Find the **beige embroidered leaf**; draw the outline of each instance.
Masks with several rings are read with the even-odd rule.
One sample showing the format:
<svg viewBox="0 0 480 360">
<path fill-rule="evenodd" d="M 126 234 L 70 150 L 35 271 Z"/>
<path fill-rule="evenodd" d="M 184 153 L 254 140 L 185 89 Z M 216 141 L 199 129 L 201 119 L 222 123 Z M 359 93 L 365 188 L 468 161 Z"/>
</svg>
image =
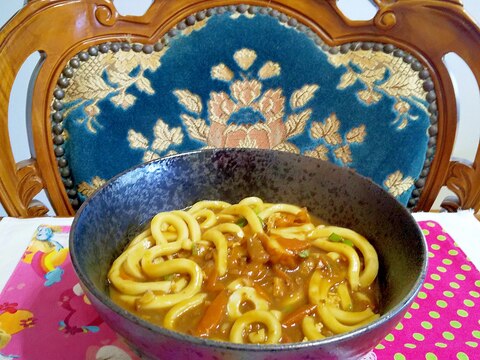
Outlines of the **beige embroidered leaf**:
<svg viewBox="0 0 480 360">
<path fill-rule="evenodd" d="M 313 150 L 305 151 L 305 155 L 323 160 L 328 160 L 328 148 L 324 145 L 319 145 L 318 147 Z"/>
<path fill-rule="evenodd" d="M 134 149 L 144 149 L 144 150 L 148 149 L 149 144 L 148 139 L 144 137 L 141 133 L 137 132 L 132 129 L 131 128 L 128 132 L 128 137 L 127 137 L 131 148 Z"/>
<path fill-rule="evenodd" d="M 154 127 L 154 131 L 155 139 L 152 145 L 152 150 L 162 151 L 166 150 L 170 145 L 175 144 L 180 144 L 183 140 L 183 134 L 180 127 L 178 128 L 174 128 L 170 129 L 168 125 L 162 119 L 158 119 Z"/>
<path fill-rule="evenodd" d="M 135 102 L 136 101 L 136 97 L 130 94 L 126 94 L 125 92 L 120 92 L 119 94 L 112 97 L 109 99 L 113 102 L 112 103 L 120 107 L 125 110 L 132 106 Z"/>
<path fill-rule="evenodd" d="M 149 150 L 145 152 L 143 157 L 143 161 L 146 162 L 160 158 L 160 156 L 156 153 L 150 150 Z"/>
<path fill-rule="evenodd" d="M 238 50 L 234 55 L 234 59 L 239 66 L 244 70 L 248 70 L 256 59 L 257 55 L 255 51 L 249 49 L 243 48 L 245 49 Z"/>
<path fill-rule="evenodd" d="M 186 114 L 181 114 L 181 118 L 186 126 L 188 132 L 191 137 L 200 141 L 205 142 L 207 141 L 207 139 L 209 128 L 206 123 L 204 119 L 197 119 Z"/>
<path fill-rule="evenodd" d="M 362 125 L 358 127 L 351 130 L 346 134 L 346 138 L 347 142 L 352 143 L 361 143 L 363 142 L 366 135 L 365 125 Z"/>
<path fill-rule="evenodd" d="M 299 154 L 300 152 L 300 150 L 294 144 L 286 141 L 279 144 L 272 148 L 275 150 L 283 151 L 288 152 Z"/>
<path fill-rule="evenodd" d="M 211 68 L 211 76 L 213 79 L 217 79 L 223 81 L 228 82 L 232 80 L 234 76 L 233 72 L 224 64 L 222 63 Z"/>
<path fill-rule="evenodd" d="M 92 179 L 92 183 L 90 184 L 86 182 L 81 182 L 78 186 L 78 192 L 87 197 L 90 197 L 95 191 L 106 183 L 106 180 L 103 179 L 97 176 Z"/>
<path fill-rule="evenodd" d="M 349 146 L 348 144 L 334 150 L 334 152 L 335 156 L 339 159 L 345 164 L 347 164 L 351 162 L 352 160 L 351 155 L 351 151 Z"/>
<path fill-rule="evenodd" d="M 118 71 L 113 68 L 111 68 L 106 71 L 107 79 L 111 82 L 118 85 L 122 85 L 127 82 L 131 81 L 131 77 L 127 73 Z"/>
<path fill-rule="evenodd" d="M 279 76 L 281 71 L 281 68 L 279 64 L 271 61 L 269 61 L 264 64 L 260 70 L 259 69 L 258 75 L 261 79 L 265 79 L 272 78 L 272 77 Z"/>
<path fill-rule="evenodd" d="M 413 186 L 414 180 L 412 177 L 408 176 L 405 178 L 403 178 L 403 173 L 397 170 L 397 171 L 388 176 L 384 183 L 385 186 L 392 195 L 396 197 L 401 195 Z"/>
<path fill-rule="evenodd" d="M 342 76 L 338 85 L 337 86 L 338 89 L 344 89 L 352 85 L 356 82 L 358 78 L 355 74 L 354 72 L 349 70 L 344 74 Z"/>
<path fill-rule="evenodd" d="M 143 76 L 140 76 L 135 82 L 136 87 L 141 91 L 142 91 L 148 94 L 153 95 L 155 92 L 151 85 L 151 84 L 150 80 Z"/>
<path fill-rule="evenodd" d="M 333 112 L 325 121 L 325 123 L 317 122 L 313 122 L 311 129 L 312 137 L 318 139 L 323 138 L 328 144 L 333 145 L 341 144 L 342 140 L 340 135 L 338 132 L 340 126 L 340 122 L 336 116 Z"/>
<path fill-rule="evenodd" d="M 314 96 L 315 91 L 319 88 L 319 86 L 315 84 L 311 84 L 313 85 L 306 85 L 301 88 L 301 89 L 294 91 L 290 99 L 290 104 L 293 109 L 296 109 L 305 106 Z"/>
<path fill-rule="evenodd" d="M 372 90 L 366 89 L 368 90 L 362 90 L 357 93 L 359 98 L 365 102 L 368 105 L 376 103 L 381 100 L 382 96 L 381 94 L 373 90 Z"/>
<path fill-rule="evenodd" d="M 301 134 L 304 130 L 307 122 L 310 118 L 312 111 L 311 109 L 307 109 L 299 113 L 290 115 L 285 123 L 286 131 L 287 138 L 289 138 Z"/>
<path fill-rule="evenodd" d="M 184 106 L 187 110 L 193 113 L 200 114 L 202 110 L 202 105 L 201 98 L 197 95 L 194 94 L 187 90 L 175 90 L 174 93 L 177 98 L 179 103 Z"/>
</svg>

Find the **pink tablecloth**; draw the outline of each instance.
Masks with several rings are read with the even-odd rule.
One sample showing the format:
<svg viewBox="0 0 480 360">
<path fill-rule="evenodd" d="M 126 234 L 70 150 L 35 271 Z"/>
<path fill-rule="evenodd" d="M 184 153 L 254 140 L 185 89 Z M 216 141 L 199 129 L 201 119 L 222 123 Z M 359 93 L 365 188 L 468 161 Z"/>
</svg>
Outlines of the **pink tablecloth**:
<svg viewBox="0 0 480 360">
<path fill-rule="evenodd" d="M 119 360 L 138 359 L 135 355 L 111 329 L 102 322 L 82 292 L 68 256 L 67 242 L 69 227 L 51 226 L 46 225 L 39 227 L 19 264 L 0 295 L 0 360 L 11 359 L 73 359 L 111 359 Z M 417 298 L 403 320 L 366 358 L 371 359 L 442 359 L 480 359 L 480 273 L 448 234 L 436 222 L 422 221 L 420 225 L 427 239 L 430 259 L 427 279 Z"/>
</svg>

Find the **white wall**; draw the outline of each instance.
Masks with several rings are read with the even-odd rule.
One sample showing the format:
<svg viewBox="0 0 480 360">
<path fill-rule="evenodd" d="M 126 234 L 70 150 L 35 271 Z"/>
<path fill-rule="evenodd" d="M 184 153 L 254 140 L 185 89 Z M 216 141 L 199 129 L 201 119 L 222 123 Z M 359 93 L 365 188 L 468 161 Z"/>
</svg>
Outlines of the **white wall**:
<svg viewBox="0 0 480 360">
<path fill-rule="evenodd" d="M 462 141 L 454 148 L 454 156 L 473 160 L 475 150 L 480 138 L 480 129 L 478 115 L 480 111 L 480 100 L 477 85 L 470 70 L 460 58 L 453 56 L 446 59 L 447 64 L 454 77 L 460 99 L 459 103 L 460 113 L 460 124 L 458 136 Z M 12 89 L 11 102 L 9 108 L 9 129 L 15 157 L 17 161 L 30 157 L 26 135 L 25 115 L 26 91 L 30 75 L 39 58 L 37 54 L 34 54 L 25 61 Z M 338 0 L 339 5 L 351 19 L 369 19 L 374 15 L 375 9 L 368 0 Z M 120 13 L 125 14 L 139 15 L 143 13 L 151 2 L 151 0 L 114 0 Z M 5 0 L 0 3 L 0 27 L 23 6 L 23 0 Z M 474 19 L 480 24 L 480 0 L 464 0 L 464 6 Z M 43 192 L 37 198 L 45 203 L 49 203 Z M 7 216 L 4 210 L 0 203 L 0 216 Z"/>
</svg>

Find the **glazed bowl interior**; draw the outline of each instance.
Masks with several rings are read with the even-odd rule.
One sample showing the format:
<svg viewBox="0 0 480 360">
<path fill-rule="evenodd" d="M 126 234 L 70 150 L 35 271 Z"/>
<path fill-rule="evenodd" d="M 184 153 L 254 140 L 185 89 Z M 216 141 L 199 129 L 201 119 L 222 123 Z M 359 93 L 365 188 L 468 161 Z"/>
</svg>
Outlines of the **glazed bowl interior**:
<svg viewBox="0 0 480 360">
<path fill-rule="evenodd" d="M 138 344 L 138 339 L 131 332 L 132 324 L 161 342 L 171 339 L 189 343 L 200 348 L 217 349 L 224 351 L 262 351 L 256 346 L 221 343 L 180 334 L 149 324 L 115 305 L 107 295 L 107 273 L 115 257 L 119 255 L 126 243 L 158 212 L 185 208 L 200 200 L 221 200 L 234 203 L 248 196 L 257 196 L 268 202 L 280 202 L 306 206 L 311 213 L 331 224 L 351 228 L 368 238 L 378 252 L 380 265 L 379 280 L 381 294 L 380 319 L 355 331 L 314 342 L 283 345 L 261 346 L 274 351 L 315 350 L 332 347 L 332 358 L 336 357 L 333 346 L 348 347 L 352 355 L 365 353 L 374 346 L 394 327 L 413 300 L 424 279 L 427 265 L 426 244 L 420 229 L 408 211 L 390 195 L 369 180 L 345 168 L 341 168 L 326 162 L 289 153 L 266 150 L 242 150 L 224 149 L 202 151 L 168 157 L 138 166 L 114 178 L 84 203 L 75 217 L 70 237 L 70 245 L 72 261 L 81 283 L 102 317 L 140 351 L 155 357 L 155 344 Z M 347 350 L 344 358 L 349 358 Z"/>
</svg>

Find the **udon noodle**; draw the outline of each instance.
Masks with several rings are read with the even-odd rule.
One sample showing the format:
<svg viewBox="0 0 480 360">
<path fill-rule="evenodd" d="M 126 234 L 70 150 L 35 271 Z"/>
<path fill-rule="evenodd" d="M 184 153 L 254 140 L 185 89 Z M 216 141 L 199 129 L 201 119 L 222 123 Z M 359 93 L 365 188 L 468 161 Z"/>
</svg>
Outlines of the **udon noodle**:
<svg viewBox="0 0 480 360">
<path fill-rule="evenodd" d="M 363 236 L 350 229 L 325 225 L 314 219 L 305 208 L 287 204 L 270 204 L 257 197 L 248 197 L 235 204 L 219 201 L 199 201 L 186 210 L 162 212 L 153 217 L 147 229 L 134 238 L 112 265 L 108 275 L 111 297 L 116 303 L 143 318 L 166 328 L 206 338 L 237 343 L 273 344 L 314 340 L 353 330 L 378 318 L 378 287 L 376 279 L 379 265 L 376 250 Z"/>
</svg>

